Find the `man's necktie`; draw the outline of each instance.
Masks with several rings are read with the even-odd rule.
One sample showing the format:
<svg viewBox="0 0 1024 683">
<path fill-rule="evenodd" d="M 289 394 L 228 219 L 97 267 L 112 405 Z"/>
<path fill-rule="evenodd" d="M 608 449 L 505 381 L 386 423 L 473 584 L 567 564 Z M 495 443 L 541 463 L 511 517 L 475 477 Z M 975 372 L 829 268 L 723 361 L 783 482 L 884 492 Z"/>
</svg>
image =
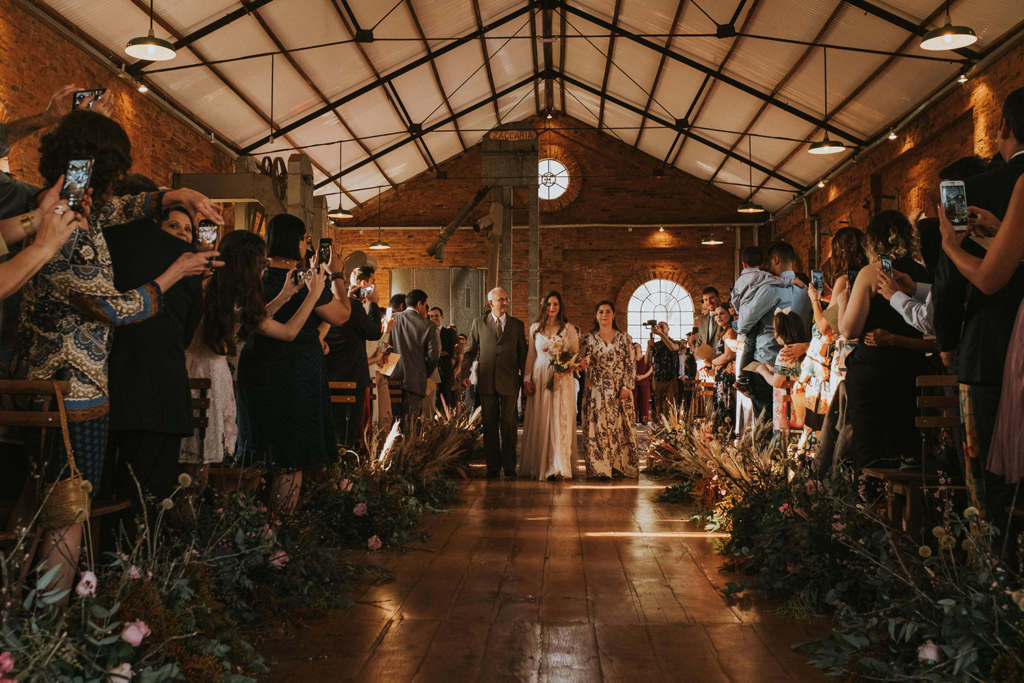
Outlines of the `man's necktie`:
<svg viewBox="0 0 1024 683">
<path fill-rule="evenodd" d="M 500 322 L 497 318 L 494 321 L 494 329 L 498 340 L 501 340 L 503 330 Z"/>
</svg>

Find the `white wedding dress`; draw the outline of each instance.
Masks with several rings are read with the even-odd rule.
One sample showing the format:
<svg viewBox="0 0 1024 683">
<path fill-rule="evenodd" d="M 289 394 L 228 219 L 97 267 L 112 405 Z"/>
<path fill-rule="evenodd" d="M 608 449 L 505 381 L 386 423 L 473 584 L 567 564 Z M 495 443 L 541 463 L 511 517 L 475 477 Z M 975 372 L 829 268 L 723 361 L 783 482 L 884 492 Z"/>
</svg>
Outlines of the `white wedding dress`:
<svg viewBox="0 0 1024 683">
<path fill-rule="evenodd" d="M 533 342 L 528 354 L 526 375 L 534 384 L 534 394 L 527 399 L 523 436 L 520 442 L 519 476 L 545 480 L 551 476 L 559 475 L 564 478 L 571 478 L 575 474 L 577 458 L 576 399 L 574 379 L 571 374 L 560 377 L 556 376 L 549 359 L 550 350 L 560 345 L 563 351 L 579 352 L 579 341 L 575 329 L 570 325 L 551 340 L 539 332 L 536 322 L 529 331 Z M 545 387 L 553 376 L 554 382 L 552 391 Z"/>
</svg>

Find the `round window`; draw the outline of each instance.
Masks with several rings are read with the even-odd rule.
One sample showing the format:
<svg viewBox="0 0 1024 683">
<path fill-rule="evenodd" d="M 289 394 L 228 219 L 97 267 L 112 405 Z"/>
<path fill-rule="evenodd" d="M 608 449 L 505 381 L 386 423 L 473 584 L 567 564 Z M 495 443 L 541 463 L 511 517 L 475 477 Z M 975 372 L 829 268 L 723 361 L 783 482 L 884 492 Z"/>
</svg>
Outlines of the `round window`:
<svg viewBox="0 0 1024 683">
<path fill-rule="evenodd" d="M 546 200 L 552 200 L 561 196 L 569 188 L 570 177 L 565 165 L 552 159 L 544 159 L 539 162 L 539 198 Z"/>
</svg>

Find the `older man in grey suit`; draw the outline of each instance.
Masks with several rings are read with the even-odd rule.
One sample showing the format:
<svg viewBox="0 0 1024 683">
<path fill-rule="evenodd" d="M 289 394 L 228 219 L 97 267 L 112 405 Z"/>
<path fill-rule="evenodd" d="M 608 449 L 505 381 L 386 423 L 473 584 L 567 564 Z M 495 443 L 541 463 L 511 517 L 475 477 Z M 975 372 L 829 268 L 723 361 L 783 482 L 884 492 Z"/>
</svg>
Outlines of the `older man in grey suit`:
<svg viewBox="0 0 1024 683">
<path fill-rule="evenodd" d="M 481 402 L 485 453 L 488 478 L 497 478 L 502 468 L 507 478 L 516 477 L 517 401 L 528 351 L 524 322 L 509 316 L 510 298 L 504 289 L 496 288 L 487 295 L 491 312 L 474 320 L 464 353 L 463 372 L 463 385 L 470 386 L 470 367 L 477 361 L 477 392 Z"/>
<path fill-rule="evenodd" d="M 390 344 L 400 356 L 392 377 L 402 380 L 402 413 L 404 418 L 410 420 L 421 414 L 423 400 L 427 392 L 427 380 L 437 366 L 440 352 L 438 337 L 434 326 L 427 317 L 427 295 L 423 290 L 415 289 L 406 294 L 406 309 L 395 315 L 395 324 L 390 336 Z"/>
</svg>

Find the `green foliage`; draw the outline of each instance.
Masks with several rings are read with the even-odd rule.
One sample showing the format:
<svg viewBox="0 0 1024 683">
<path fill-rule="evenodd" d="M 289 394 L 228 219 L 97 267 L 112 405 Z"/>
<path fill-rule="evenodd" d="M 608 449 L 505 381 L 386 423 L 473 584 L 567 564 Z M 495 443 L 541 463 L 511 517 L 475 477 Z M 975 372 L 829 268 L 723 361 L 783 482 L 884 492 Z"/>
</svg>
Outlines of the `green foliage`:
<svg viewBox="0 0 1024 683">
<path fill-rule="evenodd" d="M 666 488 L 664 492 L 655 499 L 655 502 L 663 503 L 676 504 L 686 502 L 693 488 L 693 480 L 685 480 L 679 484 L 672 485 Z"/>
</svg>

